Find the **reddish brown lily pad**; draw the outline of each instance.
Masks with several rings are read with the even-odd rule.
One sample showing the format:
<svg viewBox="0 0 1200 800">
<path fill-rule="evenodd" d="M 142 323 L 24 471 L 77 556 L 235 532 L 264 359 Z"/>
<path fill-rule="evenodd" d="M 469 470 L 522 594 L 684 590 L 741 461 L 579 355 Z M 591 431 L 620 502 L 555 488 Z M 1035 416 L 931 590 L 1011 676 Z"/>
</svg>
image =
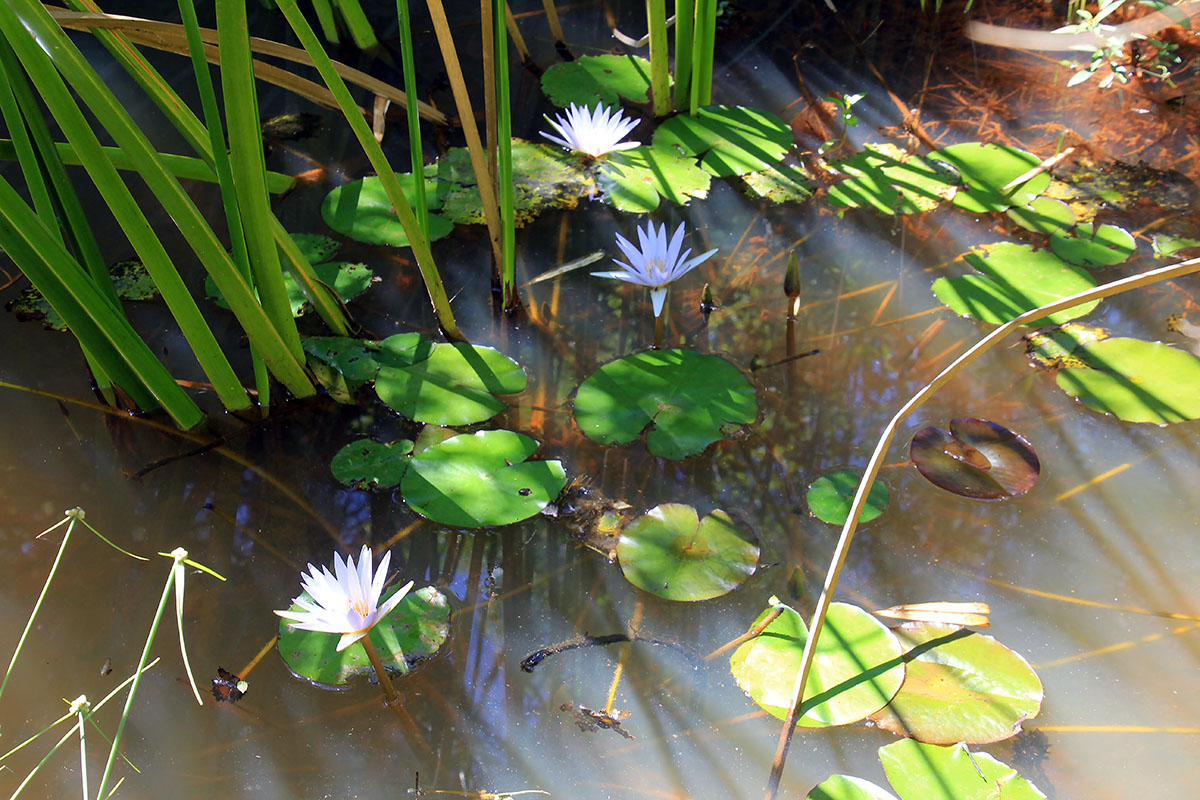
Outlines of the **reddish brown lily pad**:
<svg viewBox="0 0 1200 800">
<path fill-rule="evenodd" d="M 1032 445 L 1022 436 L 991 421 L 974 418 L 959 418 L 951 421 L 949 431 L 931 426 L 915 433 L 910 446 L 910 457 L 919 472 L 934 485 L 958 495 L 974 499 L 997 500 L 1018 496 L 1028 492 L 1036 482 L 1040 472 L 1040 462 Z"/>
</svg>

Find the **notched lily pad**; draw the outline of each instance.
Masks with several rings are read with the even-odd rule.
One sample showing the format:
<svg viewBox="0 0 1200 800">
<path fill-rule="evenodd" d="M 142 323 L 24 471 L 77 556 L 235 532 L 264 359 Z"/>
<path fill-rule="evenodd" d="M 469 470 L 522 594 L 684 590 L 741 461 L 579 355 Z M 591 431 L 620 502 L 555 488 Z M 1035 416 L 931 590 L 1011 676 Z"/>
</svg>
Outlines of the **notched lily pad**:
<svg viewBox="0 0 1200 800">
<path fill-rule="evenodd" d="M 1044 693 L 1040 679 L 1025 659 L 990 636 L 978 634 L 950 623 L 904 623 L 893 632 L 905 648 L 907 671 L 904 683 L 888 705 L 870 717 L 878 726 L 897 734 L 933 744 L 986 744 L 1010 738 L 1020 732 L 1021 724 L 1039 713 Z"/>
<path fill-rule="evenodd" d="M 559 461 L 526 461 L 538 447 L 538 442 L 521 434 L 502 429 L 458 435 L 425 449 L 413 456 L 401 484 L 404 499 L 413 510 L 425 517 L 448 526 L 472 528 L 510 524 L 538 514 L 556 497 L 566 484 L 565 471 Z"/>
<path fill-rule="evenodd" d="M 1093 223 L 1081 223 L 1072 231 L 1058 231 L 1051 233 L 1050 248 L 1066 262 L 1088 267 L 1109 266 L 1123 262 L 1135 251 L 1136 245 L 1134 238 L 1124 229 L 1113 225 L 1103 224 L 1093 230 Z"/>
<path fill-rule="evenodd" d="M 804 692 L 803 713 L 798 724 L 810 727 L 847 724 L 858 721 L 883 707 L 896 693 L 904 679 L 901 644 L 891 632 L 863 609 L 843 603 L 833 603 L 830 607 Z M 731 670 L 740 687 L 762 708 L 779 719 L 785 718 L 808 634 L 806 623 L 790 610 L 784 610 L 760 635 L 738 647 L 731 659 Z M 753 624 L 758 625 L 770 611 L 764 611 Z"/>
<path fill-rule="evenodd" d="M 949 431 L 932 426 L 917 431 L 910 444 L 909 454 L 914 465 L 925 478 L 938 487 L 964 497 L 985 500 L 1000 500 L 1022 495 L 1033 487 L 1040 473 L 1040 463 L 1034 448 L 1024 437 L 988 420 L 972 418 L 958 418 L 951 421 Z"/>
<path fill-rule="evenodd" d="M 413 450 L 413 441 L 406 439 L 388 443 L 365 439 L 346 444 L 331 460 L 331 471 L 336 479 L 359 489 L 377 489 L 388 488 L 399 484 L 407 468 L 408 462 Z"/>
<path fill-rule="evenodd" d="M 575 399 L 574 416 L 583 433 L 600 444 L 622 444 L 634 441 L 648 425 L 647 448 L 656 455 L 673 459 L 681 459 L 700 452 L 710 444 L 728 436 L 729 429 L 752 422 L 757 416 L 757 400 L 753 386 L 737 368 L 722 358 L 679 348 L 638 353 L 609 363 L 601 367 L 580 385 Z"/>
<path fill-rule="evenodd" d="M 806 501 L 813 515 L 825 522 L 837 525 L 844 524 L 849 514 L 862 475 L 854 470 L 840 470 L 820 477 L 809 486 L 806 496 Z M 866 523 L 878 517 L 890 501 L 890 494 L 886 485 L 877 479 L 873 484 L 868 494 L 867 502 L 860 516 L 860 522 Z"/>
<path fill-rule="evenodd" d="M 1034 232 L 1050 235 L 1072 228 L 1076 222 L 1075 214 L 1066 202 L 1052 197 L 1041 196 L 1022 206 L 1014 206 L 1008 209 L 1006 213 L 1011 220 L 1021 227 Z"/>
<path fill-rule="evenodd" d="M 302 342 L 304 350 L 311 357 L 335 369 L 348 381 L 359 383 L 373 380 L 380 366 L 376 358 L 380 353 L 380 347 L 378 342 L 338 336 L 306 337 Z"/>
<path fill-rule="evenodd" d="M 322 217 L 330 228 L 354 239 L 371 244 L 401 247 L 409 245 L 409 239 L 378 177 L 370 176 L 335 187 L 325 198 L 321 207 Z M 448 235 L 453 230 L 454 224 L 445 217 L 428 213 L 430 241 L 435 241 Z M 442 198 L 449 188 L 434 180 L 429 180 L 427 175 L 426 182 L 427 209 L 434 210 L 441 207 Z M 412 205 L 415 183 L 412 174 L 396 175 L 407 198 Z"/>
<path fill-rule="evenodd" d="M 618 209 L 638 213 L 644 213 L 654 210 L 662 197 L 678 205 L 684 205 L 692 199 L 707 197 L 712 175 L 698 167 L 693 159 L 680 157 L 669 151 L 647 146 L 609 153 L 598 167 L 597 182 L 604 192 L 603 199 Z"/>
<path fill-rule="evenodd" d="M 941 746 L 921 743 L 912 739 L 903 739 L 880 748 L 879 756 L 889 781 L 903 800 L 1040 800 L 1046 800 L 1046 796 L 1014 769 L 983 752 L 972 752 L 962 745 Z"/>
<path fill-rule="evenodd" d="M 433 586 L 409 592 L 390 614 L 373 628 L 369 635 L 385 667 L 391 676 L 398 676 L 434 655 L 448 636 L 450 610 L 446 597 Z M 341 687 L 357 676 L 373 676 L 374 672 L 362 645 L 357 643 L 338 653 L 336 648 L 341 635 L 297 629 L 287 620 L 280 620 L 277 648 L 291 672 L 298 677 L 316 685 L 326 687 Z M 385 600 L 401 588 L 397 585 L 385 590 L 381 599 Z M 294 603 L 290 611 L 304 610 Z"/>
<path fill-rule="evenodd" d="M 651 84 L 649 61 L 639 56 L 606 54 L 598 56 L 583 56 L 572 61 L 555 63 L 543 73 L 541 83 L 543 93 L 556 105 L 565 107 L 571 104 L 591 106 L 598 101 L 609 106 L 626 100 L 637 103 L 648 103 Z"/>
<path fill-rule="evenodd" d="M 1111 335 L 1105 329 L 1076 322 L 1071 322 L 1060 325 L 1039 329 L 1022 336 L 1026 356 L 1030 358 L 1039 369 L 1048 370 L 1070 367 L 1081 367 L 1088 366 L 1074 351 L 1093 343 L 1107 338 Z"/>
<path fill-rule="evenodd" d="M 658 506 L 631 522 L 622 532 L 616 548 L 622 570 L 627 580 L 639 588 L 666 599 L 678 601 L 700 601 L 724 595 L 743 583 L 755 572 L 759 554 L 759 546 L 752 532 L 740 525 L 724 511 L 715 510 L 701 520 L 693 506 L 670 503 Z"/>
<path fill-rule="evenodd" d="M 793 145 L 793 134 L 790 127 L 778 117 L 765 111 L 738 106 L 710 106 L 699 109 L 696 116 L 680 114 L 665 121 L 655 130 L 653 141 L 656 148 L 672 149 L 685 156 L 699 156 L 701 167 L 719 177 L 728 177 L 763 170 L 779 162 Z"/>
<path fill-rule="evenodd" d="M 1165 344 L 1126 338 L 1110 338 L 1087 345 L 1075 351 L 1088 367 L 1059 370 L 1056 380 L 1062 389 L 1093 410 L 1112 414 L 1125 421 L 1163 424 L 1200 418 L 1200 359 L 1190 353 L 1175 349 Z"/>
<path fill-rule="evenodd" d="M 1011 206 L 1022 206 L 1028 204 L 1050 184 L 1051 176 L 1044 171 L 1005 193 L 1002 188 L 1039 164 L 1041 160 L 1032 153 L 1009 146 L 975 142 L 952 145 L 933 152 L 928 156 L 928 160 L 946 162 L 958 171 L 964 187 L 953 196 L 953 204 L 972 213 L 1003 212 Z"/>
<path fill-rule="evenodd" d="M 1048 249 L 1036 250 L 1027 245 L 1004 242 L 977 247 L 963 256 L 965 262 L 983 274 L 937 279 L 932 287 L 937 298 L 956 312 L 989 323 L 1004 323 L 1027 311 L 1096 286 L 1095 278 L 1082 269 L 1067 263 Z M 1090 313 L 1099 304 L 1098 299 L 1063 310 L 1026 324 L 1040 326 L 1064 322 Z"/>
<path fill-rule="evenodd" d="M 890 793 L 873 783 L 864 779 L 846 775 L 834 774 L 813 789 L 806 795 L 806 800 L 897 800 Z"/>
</svg>

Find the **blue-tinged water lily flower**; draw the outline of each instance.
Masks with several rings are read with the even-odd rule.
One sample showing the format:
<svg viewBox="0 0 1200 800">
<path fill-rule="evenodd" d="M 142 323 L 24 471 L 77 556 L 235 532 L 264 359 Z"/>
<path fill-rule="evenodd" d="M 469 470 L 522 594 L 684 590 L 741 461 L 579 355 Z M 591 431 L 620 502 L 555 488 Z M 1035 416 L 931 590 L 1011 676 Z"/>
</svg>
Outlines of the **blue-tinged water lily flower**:
<svg viewBox="0 0 1200 800">
<path fill-rule="evenodd" d="M 568 149 L 583 153 L 594 158 L 609 152 L 637 147 L 641 143 L 636 141 L 624 142 L 620 141 L 637 126 L 638 120 L 625 118 L 621 109 L 612 112 L 605 106 L 598 104 L 594 110 L 572 103 L 566 111 L 565 117 L 559 116 L 555 119 L 545 118 L 562 137 L 556 136 L 544 131 L 539 132 L 547 139 Z"/>
<path fill-rule="evenodd" d="M 596 276 L 616 279 L 649 287 L 656 320 L 661 316 L 668 291 L 669 284 L 711 257 L 718 250 L 714 249 L 689 259 L 691 248 L 680 252 L 685 232 L 684 222 L 680 224 L 668 242 L 665 223 L 656 231 L 652 223 L 648 223 L 645 229 L 637 228 L 640 249 L 619 234 L 615 235 L 617 243 L 629 262 L 613 259 L 624 271 L 591 273 Z"/>
<path fill-rule="evenodd" d="M 384 555 L 376 572 L 372 568 L 372 551 L 364 544 L 357 567 L 352 556 L 343 561 L 340 555 L 335 554 L 335 571 L 331 574 L 327 567 L 316 568 L 312 563 L 308 565 L 308 573 L 302 575 L 302 586 L 308 597 L 297 597 L 294 601 L 303 611 L 278 610 L 274 612 L 299 629 L 342 634 L 336 649 L 341 651 L 368 635 L 371 629 L 394 609 L 413 586 L 412 580 L 380 606 L 379 601 L 387 575 L 391 552 Z"/>
</svg>

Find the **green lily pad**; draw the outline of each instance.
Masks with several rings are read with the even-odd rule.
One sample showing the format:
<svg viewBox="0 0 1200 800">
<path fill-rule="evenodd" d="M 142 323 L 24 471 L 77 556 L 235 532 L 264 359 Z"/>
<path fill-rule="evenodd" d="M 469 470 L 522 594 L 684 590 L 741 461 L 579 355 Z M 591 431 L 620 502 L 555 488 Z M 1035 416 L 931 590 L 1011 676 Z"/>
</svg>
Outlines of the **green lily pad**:
<svg viewBox="0 0 1200 800">
<path fill-rule="evenodd" d="M 333 230 L 362 242 L 400 247 L 409 245 L 409 239 L 378 177 L 371 176 L 335 187 L 325 198 L 321 207 L 322 218 Z M 454 224 L 445 217 L 428 213 L 430 241 L 435 241 L 444 237 L 453 230 Z M 440 207 L 441 200 L 448 188 L 426 179 L 426 192 L 428 209 L 433 210 Z M 411 174 L 396 175 L 408 200 L 412 204 L 415 183 Z"/>
<path fill-rule="evenodd" d="M 573 104 L 592 107 L 597 101 L 610 107 L 623 99 L 637 103 L 645 103 L 649 101 L 650 79 L 650 61 L 638 56 L 605 54 L 597 56 L 584 56 L 571 61 L 555 63 L 543 73 L 541 83 L 543 93 L 557 106 L 565 107 Z"/>
<path fill-rule="evenodd" d="M 514 139 L 512 145 L 515 223 L 520 228 L 545 210 L 574 208 L 592 181 L 584 160 L 560 147 Z M 435 177 L 447 187 L 441 213 L 448 219 L 462 224 L 484 224 L 485 218 L 476 178 L 466 148 L 453 148 L 426 169 L 426 177 Z"/>
<path fill-rule="evenodd" d="M 1039 678 L 1025 659 L 991 637 L 950 624 L 922 622 L 903 624 L 893 632 L 905 648 L 907 671 L 904 683 L 888 705 L 870 717 L 878 726 L 897 734 L 933 744 L 986 744 L 1010 738 L 1020 732 L 1023 721 L 1036 717 L 1040 710 L 1044 692 Z"/>
<path fill-rule="evenodd" d="M 778 204 L 786 202 L 802 202 L 809 198 L 813 192 L 811 177 L 800 164 L 780 163 L 764 170 L 747 173 L 742 176 L 745 193 L 750 197 Z"/>
<path fill-rule="evenodd" d="M 1109 338 L 1110 333 L 1105 329 L 1076 322 L 1070 322 L 1060 325 L 1036 330 L 1022 337 L 1025 347 L 1025 353 L 1039 369 L 1047 370 L 1065 367 L 1082 367 L 1087 366 L 1075 351 L 1094 342 Z"/>
<path fill-rule="evenodd" d="M 118 297 L 127 300 L 148 300 L 158 295 L 158 288 L 139 259 L 130 259 L 116 262 L 109 266 L 109 272 Z M 37 289 L 32 286 L 26 286 L 17 296 L 6 304 L 5 309 L 15 315 L 19 321 L 41 321 L 46 329 L 62 331 L 67 330 L 66 323 Z"/>
<path fill-rule="evenodd" d="M 388 443 L 365 439 L 346 444 L 331 460 L 331 471 L 337 480 L 360 489 L 388 488 L 399 484 L 407 468 L 413 449 L 413 441 L 406 439 Z"/>
<path fill-rule="evenodd" d="M 755 571 L 759 554 L 759 547 L 753 533 L 737 523 L 725 511 L 715 510 L 701 520 L 693 506 L 671 503 L 658 506 L 631 522 L 622 532 L 616 550 L 625 578 L 639 588 L 665 599 L 679 601 L 700 601 L 726 594 L 745 582 Z"/>
<path fill-rule="evenodd" d="M 893 795 L 870 781 L 852 776 L 835 774 L 831 776 L 812 790 L 806 796 L 806 800 L 897 800 Z"/>
<path fill-rule="evenodd" d="M 809 486 L 806 497 L 806 501 L 811 511 L 818 519 L 831 524 L 843 525 L 848 517 L 856 491 L 862 475 L 852 470 L 841 470 L 820 477 Z M 867 502 L 860 517 L 862 523 L 868 522 L 879 516 L 890 501 L 890 494 L 886 485 L 877 479 L 873 484 L 868 494 Z"/>
<path fill-rule="evenodd" d="M 1200 418 L 1200 359 L 1190 353 L 1175 349 L 1165 344 L 1126 338 L 1110 338 L 1090 344 L 1076 352 L 1090 368 L 1072 368 L 1059 370 L 1056 383 L 1065 391 L 1093 410 L 1112 414 L 1125 421 L 1167 423 Z"/>
<path fill-rule="evenodd" d="M 575 400 L 574 415 L 579 428 L 591 439 L 602 444 L 621 444 L 634 441 L 648 425 L 647 448 L 656 455 L 672 459 L 681 459 L 700 452 L 710 444 L 728 436 L 728 429 L 752 422 L 757 417 L 757 401 L 754 388 L 737 368 L 722 358 L 680 349 L 666 349 L 635 354 L 603 365 L 580 385 Z"/>
<path fill-rule="evenodd" d="M 374 355 L 380 366 L 375 375 L 375 390 L 383 402 L 409 419 L 441 425 L 464 425 L 484 421 L 503 410 L 507 406 L 493 395 L 517 393 L 524 389 L 527 380 L 524 370 L 513 360 L 492 348 L 459 342 L 447 343 L 432 343 L 416 334 L 402 334 L 380 342 L 381 353 Z"/>
<path fill-rule="evenodd" d="M 290 236 L 299 249 L 302 256 L 308 263 L 315 264 L 329 261 L 341 249 L 341 243 L 331 237 L 320 234 L 291 233 Z"/>
<path fill-rule="evenodd" d="M 964 497 L 983 500 L 1000 500 L 1025 494 L 1035 485 L 1040 473 L 1040 461 L 1032 445 L 1022 436 L 991 421 L 973 418 L 951 419 L 949 432 L 931 425 L 919 431 L 911 439 L 909 454 L 914 465 L 925 478 L 938 487 Z"/>
<path fill-rule="evenodd" d="M 1026 205 L 1010 207 L 1006 213 L 1011 220 L 1021 227 L 1036 233 L 1055 234 L 1071 228 L 1076 224 L 1076 218 L 1074 212 L 1066 202 L 1052 197 L 1038 196 Z"/>
<path fill-rule="evenodd" d="M 401 484 L 404 499 L 413 510 L 425 517 L 448 526 L 471 528 L 509 524 L 526 519 L 538 513 L 556 497 L 566 484 L 565 471 L 559 461 L 525 461 L 538 448 L 538 442 L 521 434 L 502 429 L 455 436 L 421 451 L 412 458 Z"/>
<path fill-rule="evenodd" d="M 957 174 L 939 162 L 930 162 L 888 143 L 876 144 L 866 144 L 863 151 L 848 158 L 831 162 L 830 167 L 851 177 L 829 187 L 828 196 L 834 204 L 846 207 L 872 208 L 884 214 L 904 214 L 931 210 L 943 201 L 951 199 L 957 191 Z"/>
<path fill-rule="evenodd" d="M 971 752 L 961 745 L 942 746 L 926 744 L 910 739 L 903 739 L 880 748 L 879 755 L 889 782 L 903 800 L 1040 800 L 1045 800 L 1046 796 L 1012 768 L 983 752 Z"/>
<path fill-rule="evenodd" d="M 1027 245 L 1005 242 L 974 248 L 963 260 L 983 274 L 937 279 L 932 288 L 938 299 L 956 312 L 989 323 L 1003 323 L 1027 311 L 1096 286 L 1096 280 L 1085 271 L 1067 263 L 1049 250 L 1035 250 Z M 1067 321 L 1090 313 L 1098 304 L 1097 299 L 1027 323 L 1031 326 L 1043 326 Z"/>
<path fill-rule="evenodd" d="M 1072 231 L 1059 230 L 1052 233 L 1050 241 L 1051 249 L 1066 262 L 1087 267 L 1109 266 L 1123 262 L 1135 251 L 1136 245 L 1134 238 L 1124 229 L 1117 226 L 1104 224 L 1093 230 L 1093 223 L 1081 223 Z"/>
<path fill-rule="evenodd" d="M 1182 250 L 1192 248 L 1200 247 L 1200 240 L 1178 234 L 1166 233 L 1154 233 L 1152 237 L 1152 247 L 1156 258 L 1161 259 L 1173 257 Z"/>
<path fill-rule="evenodd" d="M 317 279 L 333 289 L 343 303 L 349 302 L 367 290 L 375 280 L 374 272 L 362 263 L 324 263 L 311 266 Z M 293 316 L 298 317 L 303 315 L 311 309 L 309 301 L 300 284 L 291 273 L 287 271 L 284 275 L 284 284 Z M 211 277 L 205 277 L 205 291 L 216 305 L 227 310 L 229 306 L 221 294 Z"/>
<path fill-rule="evenodd" d="M 368 635 L 386 669 L 392 676 L 401 675 L 435 654 L 448 636 L 450 610 L 446 597 L 432 586 L 409 592 L 390 614 L 375 626 Z M 357 643 L 340 652 L 336 650 L 340 634 L 295 629 L 288 620 L 280 620 L 277 648 L 291 672 L 298 677 L 319 686 L 330 687 L 342 686 L 357 676 L 373 676 L 374 672 L 362 645 Z M 381 600 L 385 600 L 402 587 L 394 586 L 383 592 Z M 299 605 L 292 604 L 290 611 L 302 611 Z"/>
<path fill-rule="evenodd" d="M 680 157 L 671 152 L 647 146 L 609 153 L 599 167 L 597 182 L 604 192 L 603 198 L 618 209 L 637 213 L 646 213 L 658 207 L 660 195 L 678 205 L 685 205 L 692 197 L 703 198 L 707 195 L 712 175 L 698 167 L 693 159 Z"/>
<path fill-rule="evenodd" d="M 1052 177 L 1044 171 L 1007 192 L 1002 192 L 1003 187 L 1040 163 L 1041 159 L 1029 152 L 1008 146 L 977 142 L 952 145 L 933 152 L 927 158 L 932 161 L 943 161 L 957 169 L 965 188 L 954 195 L 953 201 L 956 206 L 972 213 L 1002 212 L 1014 205 L 1023 206 L 1029 203 L 1049 185 Z"/>
<path fill-rule="evenodd" d="M 330 336 L 328 337 L 307 337 L 302 340 L 304 350 L 311 357 L 335 369 L 348 381 L 360 383 L 373 380 L 381 365 L 375 357 L 381 353 L 379 342 L 361 340 L 343 336 Z"/>
<path fill-rule="evenodd" d="M 861 720 L 884 706 L 895 694 L 904 680 L 903 648 L 894 635 L 873 616 L 857 606 L 834 602 L 830 607 L 804 692 L 803 712 L 798 724 L 810 727 L 847 724 Z M 756 637 L 738 647 L 731 659 L 731 670 L 739 685 L 762 708 L 779 719 L 785 719 L 808 633 L 806 624 L 793 612 L 786 610 Z M 768 615 L 766 610 L 754 623 L 758 624 Z"/>
<path fill-rule="evenodd" d="M 780 161 L 791 148 L 794 140 L 791 128 L 778 117 L 767 112 L 740 106 L 710 106 L 699 109 L 696 116 L 680 114 L 665 121 L 655 130 L 653 141 L 656 148 L 673 149 L 684 156 L 700 156 L 700 166 L 718 177 L 728 177 L 766 169 Z"/>
</svg>

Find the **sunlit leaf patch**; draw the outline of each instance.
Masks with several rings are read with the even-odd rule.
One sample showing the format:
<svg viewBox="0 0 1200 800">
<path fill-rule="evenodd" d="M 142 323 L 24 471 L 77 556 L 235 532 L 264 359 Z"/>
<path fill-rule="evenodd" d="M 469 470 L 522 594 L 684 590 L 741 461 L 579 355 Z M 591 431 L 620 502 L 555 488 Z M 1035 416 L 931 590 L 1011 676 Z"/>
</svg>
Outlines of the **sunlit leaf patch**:
<svg viewBox="0 0 1200 800">
<path fill-rule="evenodd" d="M 700 166 L 718 177 L 729 177 L 765 169 L 780 161 L 793 145 L 792 129 L 778 117 L 765 111 L 738 106 L 711 106 L 699 109 L 696 116 L 680 114 L 665 121 L 654 131 L 654 147 L 673 150 L 682 155 L 700 157 Z"/>
<path fill-rule="evenodd" d="M 597 182 L 603 191 L 603 199 L 618 209 L 643 214 L 657 208 L 661 197 L 677 205 L 683 205 L 693 198 L 703 198 L 707 195 L 712 175 L 698 167 L 694 159 L 681 157 L 667 150 L 645 146 L 608 154 L 598 167 Z"/>
<path fill-rule="evenodd" d="M 1125 261 L 1136 249 L 1135 241 L 1129 232 L 1117 226 L 1104 224 L 1094 229 L 1092 223 L 1081 223 L 1072 230 L 1061 230 L 1053 232 L 1050 239 L 1051 249 L 1066 262 L 1087 267 L 1111 266 Z"/>
<path fill-rule="evenodd" d="M 754 573 L 759 555 L 758 542 L 752 533 L 722 510 L 715 510 L 701 520 L 693 507 L 669 502 L 656 507 L 631 522 L 621 534 L 617 547 L 617 553 L 623 573 L 632 584 L 657 596 L 676 601 L 698 601 L 724 595 L 740 585 Z"/>
<path fill-rule="evenodd" d="M 378 177 L 370 176 L 334 188 L 326 197 L 321 206 L 322 217 L 330 228 L 349 237 L 367 243 L 400 247 L 409 245 L 409 239 Z M 449 234 L 455 225 L 444 217 L 429 213 L 429 240 L 434 241 Z M 427 208 L 432 211 L 440 208 L 442 199 L 448 188 L 426 177 Z M 411 206 L 414 201 L 415 184 L 412 174 L 401 174 L 396 176 Z"/>
<path fill-rule="evenodd" d="M 957 173 L 949 169 L 941 162 L 925 160 L 914 154 L 909 154 L 889 143 L 869 143 L 861 152 L 847 158 L 831 162 L 830 167 L 851 177 L 830 186 L 828 197 L 835 205 L 847 207 L 868 207 L 885 214 L 914 213 L 931 210 L 944 201 L 951 199 L 956 193 Z"/>
<path fill-rule="evenodd" d="M 1022 436 L 991 421 L 973 418 L 958 418 L 951 421 L 949 431 L 933 426 L 917 431 L 910 444 L 909 455 L 914 465 L 925 478 L 938 487 L 962 496 L 982 500 L 999 500 L 1022 495 L 1034 486 L 1040 473 L 1040 462 L 1031 444 Z"/>
<path fill-rule="evenodd" d="M 1045 196 L 1035 197 L 1029 204 L 1010 207 L 1006 212 L 1007 216 L 1019 226 L 1036 233 L 1053 234 L 1072 228 L 1076 222 L 1075 214 L 1067 203 L 1059 199 Z"/>
<path fill-rule="evenodd" d="M 565 107 L 573 103 L 590 107 L 599 102 L 611 107 L 623 100 L 638 103 L 648 102 L 650 86 L 650 61 L 638 56 L 605 54 L 597 56 L 583 56 L 572 61 L 559 62 L 546 69 L 541 78 L 542 90 L 555 105 Z"/>
<path fill-rule="evenodd" d="M 826 523 L 842 525 L 847 519 L 862 475 L 854 470 L 840 470 L 820 477 L 809 486 L 806 496 L 806 501 L 812 514 Z M 868 498 L 860 517 L 860 522 L 869 522 L 880 515 L 890 500 L 890 494 L 886 485 L 878 480 L 873 483 L 868 493 Z"/>
<path fill-rule="evenodd" d="M 1200 418 L 1200 358 L 1162 343 L 1126 338 L 1109 338 L 1080 348 L 1075 352 L 1087 366 L 1059 370 L 1056 383 L 1065 391 L 1093 410 L 1114 415 L 1120 419 L 1133 422 L 1169 423 Z"/>
<path fill-rule="evenodd" d="M 834 774 L 813 789 L 806 796 L 806 800 L 895 800 L 894 796 L 875 784 L 863 779 L 851 776 Z"/>
<path fill-rule="evenodd" d="M 1067 367 L 1087 366 L 1074 351 L 1093 342 L 1108 338 L 1110 334 L 1105 329 L 1076 322 L 1069 322 L 1061 325 L 1039 329 L 1022 336 L 1026 356 L 1031 359 L 1038 368 L 1046 370 Z"/>
<path fill-rule="evenodd" d="M 386 488 L 398 485 L 406 469 L 413 447 L 413 441 L 405 439 L 388 443 L 365 439 L 347 443 L 331 460 L 331 471 L 337 480 L 361 489 L 376 488 Z"/>
<path fill-rule="evenodd" d="M 903 800 L 1032 800 L 1045 800 L 1046 796 L 1015 770 L 986 753 L 969 751 L 962 745 L 941 746 L 921 743 L 912 739 L 903 739 L 880 748 L 879 755 L 889 782 Z"/>
<path fill-rule="evenodd" d="M 1010 146 L 975 142 L 952 145 L 932 152 L 927 158 L 931 161 L 943 161 L 958 171 L 963 187 L 953 196 L 953 203 L 964 210 L 975 213 L 1003 212 L 1011 206 L 1028 204 L 1049 185 L 1052 176 L 1043 172 L 1006 191 L 1004 187 L 1039 164 L 1041 159 L 1029 152 Z"/>
</svg>

